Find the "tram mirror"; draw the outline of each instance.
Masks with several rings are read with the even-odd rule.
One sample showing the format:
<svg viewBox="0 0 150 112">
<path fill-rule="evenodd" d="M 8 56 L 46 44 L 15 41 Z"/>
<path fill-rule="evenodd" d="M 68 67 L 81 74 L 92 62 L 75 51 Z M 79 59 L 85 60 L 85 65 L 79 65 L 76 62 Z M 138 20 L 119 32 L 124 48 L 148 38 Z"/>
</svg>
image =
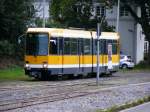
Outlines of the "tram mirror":
<svg viewBox="0 0 150 112">
<path fill-rule="evenodd" d="M 26 36 L 26 34 L 23 34 L 19 36 L 18 39 L 18 44 L 21 44 L 24 40 L 24 39 Z"/>
<path fill-rule="evenodd" d="M 50 42 L 54 43 L 56 46 L 56 40 L 50 40 Z"/>
</svg>

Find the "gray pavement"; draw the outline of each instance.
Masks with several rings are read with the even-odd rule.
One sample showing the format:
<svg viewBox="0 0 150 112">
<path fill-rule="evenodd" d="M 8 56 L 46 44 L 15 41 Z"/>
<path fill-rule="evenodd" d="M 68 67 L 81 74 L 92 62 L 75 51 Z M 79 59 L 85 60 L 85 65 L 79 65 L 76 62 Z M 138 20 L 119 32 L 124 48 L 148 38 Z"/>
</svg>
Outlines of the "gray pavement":
<svg viewBox="0 0 150 112">
<path fill-rule="evenodd" d="M 150 102 L 142 104 L 138 106 L 137 106 L 127 109 L 120 111 L 121 112 L 150 112 Z"/>
</svg>

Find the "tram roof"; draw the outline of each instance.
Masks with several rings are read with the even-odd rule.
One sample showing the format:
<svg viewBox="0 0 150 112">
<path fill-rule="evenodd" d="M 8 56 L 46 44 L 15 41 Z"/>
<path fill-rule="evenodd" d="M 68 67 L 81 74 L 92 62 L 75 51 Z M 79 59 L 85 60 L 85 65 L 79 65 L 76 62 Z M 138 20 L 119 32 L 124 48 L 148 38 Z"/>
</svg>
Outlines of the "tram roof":
<svg viewBox="0 0 150 112">
<path fill-rule="evenodd" d="M 97 38 L 96 33 L 95 31 L 89 31 L 81 30 L 77 29 L 79 30 L 74 29 L 76 30 L 72 29 L 68 29 L 54 28 L 28 28 L 27 32 L 37 32 L 50 33 L 48 34 L 52 37 L 66 37 L 70 38 L 68 37 L 75 38 L 91 38 L 91 36 L 96 39 Z M 119 34 L 114 32 L 102 32 L 100 38 L 101 39 L 119 39 Z"/>
</svg>

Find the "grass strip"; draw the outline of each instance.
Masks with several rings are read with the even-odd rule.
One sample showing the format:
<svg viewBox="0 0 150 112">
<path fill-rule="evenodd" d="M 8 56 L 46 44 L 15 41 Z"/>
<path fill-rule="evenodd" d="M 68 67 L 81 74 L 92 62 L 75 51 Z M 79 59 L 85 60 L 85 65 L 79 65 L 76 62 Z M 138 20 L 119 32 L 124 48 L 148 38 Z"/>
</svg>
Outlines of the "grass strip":
<svg viewBox="0 0 150 112">
<path fill-rule="evenodd" d="M 150 96 L 146 96 L 148 97 L 145 97 L 136 101 L 128 103 L 123 104 L 125 105 L 118 106 L 114 106 L 108 109 L 104 110 L 98 110 L 95 112 L 118 112 L 125 109 L 137 106 L 150 101 Z"/>
<path fill-rule="evenodd" d="M 26 80 L 30 79 L 26 76 L 25 75 L 23 68 L 18 66 L 15 66 L 10 68 L 4 69 L 0 69 L 0 81 L 13 80 Z"/>
</svg>

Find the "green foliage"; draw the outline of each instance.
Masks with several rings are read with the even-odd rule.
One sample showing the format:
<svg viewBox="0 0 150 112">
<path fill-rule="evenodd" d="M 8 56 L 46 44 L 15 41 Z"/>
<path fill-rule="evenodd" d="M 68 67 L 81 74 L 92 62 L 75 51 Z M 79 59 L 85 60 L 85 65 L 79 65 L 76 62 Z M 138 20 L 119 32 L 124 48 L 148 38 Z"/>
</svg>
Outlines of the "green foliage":
<svg viewBox="0 0 150 112">
<path fill-rule="evenodd" d="M 10 80 L 8 81 L 13 80 L 29 80 L 30 78 L 26 76 L 25 76 L 23 68 L 16 66 L 9 68 L 1 70 L 0 68 L 0 81 L 3 81 Z"/>
<path fill-rule="evenodd" d="M 43 21 L 44 20 L 40 18 L 36 18 L 35 21 L 36 26 L 38 27 L 42 27 Z"/>
<path fill-rule="evenodd" d="M 59 23 L 59 22 L 48 21 L 46 24 L 46 27 L 53 28 L 66 28 L 68 27 L 64 25 Z"/>
<path fill-rule="evenodd" d="M 45 26 L 49 28 L 55 28 L 53 27 L 58 28 L 66 28 L 66 26 L 61 24 L 60 23 L 55 21 L 56 22 L 54 22 L 50 20 L 48 20 L 47 22 L 46 20 Z M 40 18 L 36 18 L 35 23 L 37 27 L 41 27 L 43 23 L 43 19 Z"/>
<path fill-rule="evenodd" d="M 21 43 L 20 45 L 12 43 L 7 40 L 1 40 L 0 43 L 0 57 L 2 58 L 9 57 L 13 57 L 15 59 L 20 59 L 18 60 L 23 59 L 25 46 L 24 47 L 24 43 Z"/>
<path fill-rule="evenodd" d="M 73 27 L 89 29 L 93 29 L 95 30 L 97 26 L 97 22 L 101 21 L 101 18 L 99 18 L 96 16 L 92 16 L 93 8 L 93 4 L 92 0 L 60 0 L 52 0 L 50 9 L 50 13 L 54 21 L 53 23 L 61 24 L 62 26 L 69 27 Z M 102 29 L 105 31 L 113 31 L 113 27 L 109 26 L 108 25 L 106 21 L 105 21 L 102 26 Z"/>
<path fill-rule="evenodd" d="M 1 57 L 6 56 L 11 56 L 15 54 L 14 45 L 15 44 L 11 44 L 9 41 L 5 40 L 4 41 L 0 41 L 0 55 Z"/>
<path fill-rule="evenodd" d="M 32 4 L 31 3 L 32 0 L 1 0 L 0 7 L 1 8 L 0 13 L 0 27 L 1 39 L 8 39 L 14 42 L 17 41 L 16 37 L 23 33 L 26 28 L 26 26 L 30 23 L 30 19 L 32 18 L 34 14 L 31 7 Z"/>
<path fill-rule="evenodd" d="M 17 41 L 19 36 L 25 33 L 26 29 L 27 26 L 31 24 L 32 20 L 32 19 L 34 16 L 34 8 L 33 10 L 32 4 L 33 0 L 1 0 L 0 5 L 0 39 L 0 47 L 3 49 L 0 49 L 0 53 L 4 55 L 10 55 L 14 54 L 14 51 L 18 53 L 17 51 L 19 51 L 18 48 L 21 48 L 16 45 L 18 44 Z"/>
<path fill-rule="evenodd" d="M 134 67 L 136 68 L 134 69 L 141 69 L 146 70 L 150 70 L 150 66 L 148 62 L 149 61 L 142 61 Z"/>
</svg>

